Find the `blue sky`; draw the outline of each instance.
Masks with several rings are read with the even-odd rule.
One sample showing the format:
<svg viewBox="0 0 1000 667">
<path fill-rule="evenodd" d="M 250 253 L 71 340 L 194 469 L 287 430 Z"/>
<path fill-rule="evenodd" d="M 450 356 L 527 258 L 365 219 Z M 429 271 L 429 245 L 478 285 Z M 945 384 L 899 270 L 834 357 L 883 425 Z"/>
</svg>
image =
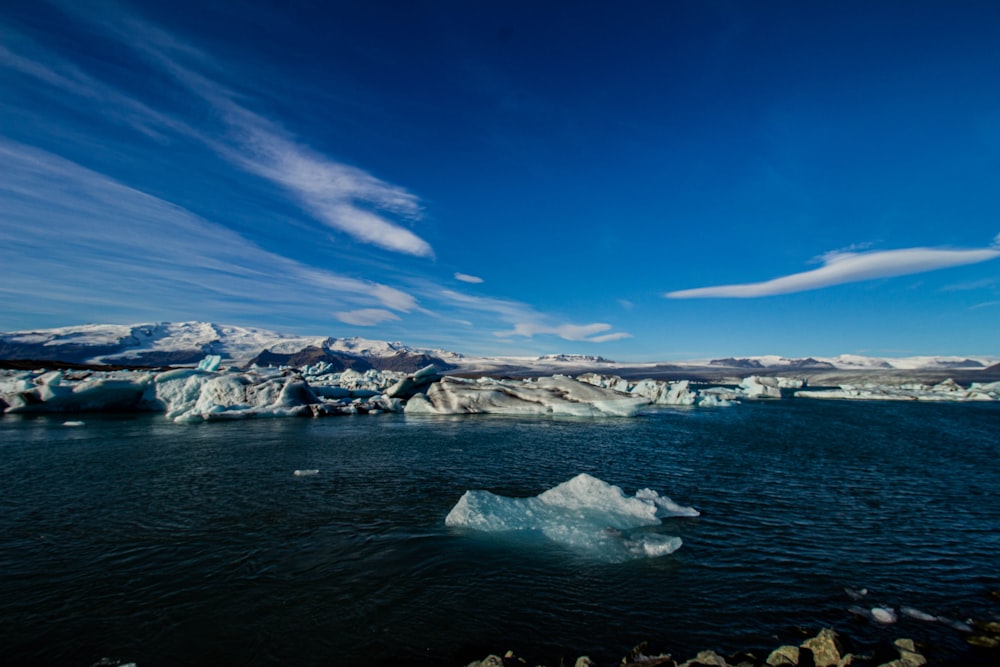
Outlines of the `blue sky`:
<svg viewBox="0 0 1000 667">
<path fill-rule="evenodd" d="M 993 2 L 271 2 L 38 2 L 0 3 L 0 331 L 86 323 L 205 320 L 299 333 L 377 338 L 480 354 L 586 353 L 623 361 L 757 355 L 1000 355 L 1000 4 Z"/>
</svg>

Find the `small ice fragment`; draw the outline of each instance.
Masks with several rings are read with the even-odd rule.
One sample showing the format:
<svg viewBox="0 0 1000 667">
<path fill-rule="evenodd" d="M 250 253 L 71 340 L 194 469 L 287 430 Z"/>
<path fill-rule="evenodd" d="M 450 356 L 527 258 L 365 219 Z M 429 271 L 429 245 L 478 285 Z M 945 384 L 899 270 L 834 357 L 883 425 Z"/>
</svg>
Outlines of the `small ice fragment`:
<svg viewBox="0 0 1000 667">
<path fill-rule="evenodd" d="M 922 621 L 938 621 L 937 617 L 926 613 L 912 607 L 903 606 L 899 609 L 903 615 Z"/>
<path fill-rule="evenodd" d="M 687 517 L 696 517 L 700 516 L 700 512 L 693 508 L 680 505 L 668 497 L 659 495 L 657 492 L 647 488 L 648 489 L 641 489 L 634 495 L 638 499 L 653 502 L 656 507 L 663 511 L 666 516 Z"/>
<path fill-rule="evenodd" d="M 868 593 L 867 588 L 862 588 L 857 590 L 845 587 L 844 590 L 849 597 L 854 600 L 860 600 L 864 598 Z"/>
<path fill-rule="evenodd" d="M 889 607 L 873 607 L 871 610 L 871 616 L 876 622 L 884 624 L 891 624 L 897 622 L 898 618 L 893 608 Z"/>
<path fill-rule="evenodd" d="M 198 365 L 198 370 L 214 372 L 219 370 L 221 362 L 221 355 L 208 355 L 200 361 Z"/>
<path fill-rule="evenodd" d="M 970 624 L 960 621 L 943 616 L 937 616 L 937 620 L 961 632 L 965 632 L 970 633 L 974 631 Z"/>
<path fill-rule="evenodd" d="M 860 607 L 856 605 L 853 605 L 848 608 L 849 612 L 855 615 L 862 617 L 866 619 L 871 620 L 872 616 L 869 610 Z"/>
<path fill-rule="evenodd" d="M 317 475 L 320 471 L 317 469 L 298 469 L 293 472 L 293 475 L 297 477 L 310 476 Z"/>
<path fill-rule="evenodd" d="M 86 422 L 80 421 L 65 421 L 64 423 L 63 421 L 63 426 L 72 427 L 77 427 L 84 426 Z"/>
<path fill-rule="evenodd" d="M 624 542 L 626 548 L 631 552 L 637 555 L 654 558 L 670 554 L 678 550 L 682 545 L 682 541 L 679 537 L 651 534 L 635 539 L 625 539 Z"/>
</svg>

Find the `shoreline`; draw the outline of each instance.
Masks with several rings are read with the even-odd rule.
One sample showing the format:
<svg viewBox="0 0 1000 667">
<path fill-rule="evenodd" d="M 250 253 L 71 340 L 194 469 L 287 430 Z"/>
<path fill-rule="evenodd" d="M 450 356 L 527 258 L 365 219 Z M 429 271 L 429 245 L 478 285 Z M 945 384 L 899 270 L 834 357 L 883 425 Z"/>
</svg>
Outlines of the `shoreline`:
<svg viewBox="0 0 1000 667">
<path fill-rule="evenodd" d="M 724 655 L 713 649 L 702 650 L 693 656 L 679 657 L 662 647 L 651 646 L 649 642 L 642 642 L 614 663 L 597 661 L 582 653 L 574 657 L 560 657 L 557 662 L 540 662 L 529 661 L 512 650 L 488 655 L 484 658 L 460 663 L 461 667 L 594 667 L 613 664 L 629 667 L 845 667 L 991 667 L 1000 661 L 1000 621 L 977 622 L 973 633 L 965 638 L 966 649 L 963 655 L 940 656 L 940 647 L 903 637 L 884 640 L 874 644 L 862 644 L 846 633 L 828 627 L 814 633 L 804 633 L 804 638 L 797 643 L 776 644 L 765 650 L 748 648 Z"/>
</svg>

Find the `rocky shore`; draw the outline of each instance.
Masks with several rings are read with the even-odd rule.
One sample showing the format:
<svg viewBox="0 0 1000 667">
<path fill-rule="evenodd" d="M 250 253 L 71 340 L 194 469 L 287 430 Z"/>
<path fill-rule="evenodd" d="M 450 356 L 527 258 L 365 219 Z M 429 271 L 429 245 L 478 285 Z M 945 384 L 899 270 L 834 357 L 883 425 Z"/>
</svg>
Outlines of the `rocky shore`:
<svg viewBox="0 0 1000 667">
<path fill-rule="evenodd" d="M 797 644 L 780 645 L 769 651 L 756 652 L 744 651 L 724 656 L 713 650 L 705 650 L 690 658 L 679 659 L 670 654 L 653 649 L 646 643 L 636 646 L 615 665 L 639 667 L 918 667 L 940 665 L 971 666 L 1000 664 L 1000 622 L 977 623 L 976 632 L 965 639 L 974 653 L 966 659 L 952 658 L 941 662 L 925 655 L 926 648 L 909 638 L 901 638 L 872 647 L 859 647 L 847 636 L 833 629 L 825 629 Z M 464 667 L 528 667 L 529 663 L 510 650 L 502 656 L 494 654 L 469 663 Z M 580 656 L 573 661 L 560 660 L 557 667 L 597 667 L 601 664 L 586 656 Z"/>
</svg>

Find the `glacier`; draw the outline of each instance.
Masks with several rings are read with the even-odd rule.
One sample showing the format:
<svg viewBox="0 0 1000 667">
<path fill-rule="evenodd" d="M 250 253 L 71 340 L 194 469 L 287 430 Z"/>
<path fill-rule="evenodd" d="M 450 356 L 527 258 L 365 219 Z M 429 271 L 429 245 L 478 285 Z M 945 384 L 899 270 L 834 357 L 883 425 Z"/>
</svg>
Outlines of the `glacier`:
<svg viewBox="0 0 1000 667">
<path fill-rule="evenodd" d="M 642 558 L 653 558 L 673 553 L 683 545 L 679 537 L 665 535 L 655 531 L 665 517 L 697 517 L 700 513 L 693 508 L 679 505 L 651 489 L 642 489 L 632 496 L 626 495 L 621 488 L 586 473 L 582 473 L 534 497 L 522 498 L 500 496 L 484 490 L 470 490 L 465 492 L 445 518 L 445 524 L 452 528 L 502 535 L 507 534 L 538 535 L 589 557 L 613 563 Z"/>
</svg>

